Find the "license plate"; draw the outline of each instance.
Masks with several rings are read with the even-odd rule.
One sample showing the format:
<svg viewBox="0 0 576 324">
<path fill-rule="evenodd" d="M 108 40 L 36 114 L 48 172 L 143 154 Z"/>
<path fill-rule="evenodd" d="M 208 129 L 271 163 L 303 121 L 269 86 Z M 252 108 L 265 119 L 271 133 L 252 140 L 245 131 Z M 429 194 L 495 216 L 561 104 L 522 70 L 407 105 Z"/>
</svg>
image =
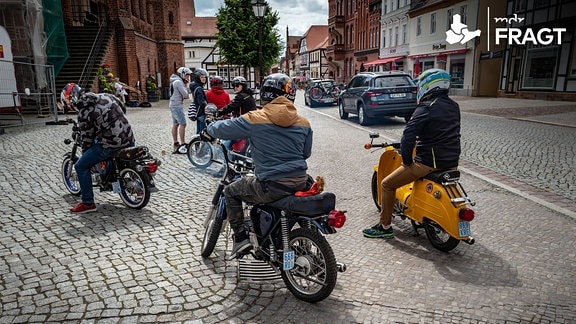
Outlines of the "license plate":
<svg viewBox="0 0 576 324">
<path fill-rule="evenodd" d="M 284 271 L 291 270 L 294 266 L 294 262 L 295 254 L 293 250 L 288 250 L 283 252 L 283 269 Z"/>
<path fill-rule="evenodd" d="M 459 235 L 462 237 L 466 237 L 471 236 L 471 234 L 470 223 L 466 221 L 459 221 L 458 226 L 459 231 Z"/>
<path fill-rule="evenodd" d="M 404 93 L 391 93 L 390 96 L 390 98 L 401 98 L 406 97 L 406 94 Z"/>
<path fill-rule="evenodd" d="M 321 100 L 326 103 L 330 103 L 334 101 L 334 99 L 332 98 L 325 98 Z"/>
</svg>

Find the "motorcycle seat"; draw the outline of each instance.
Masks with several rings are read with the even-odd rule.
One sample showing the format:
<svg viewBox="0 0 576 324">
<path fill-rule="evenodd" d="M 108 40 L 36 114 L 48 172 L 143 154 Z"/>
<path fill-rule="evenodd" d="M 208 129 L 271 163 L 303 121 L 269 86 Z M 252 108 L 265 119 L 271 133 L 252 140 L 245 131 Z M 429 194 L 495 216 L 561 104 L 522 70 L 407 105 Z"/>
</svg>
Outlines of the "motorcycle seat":
<svg viewBox="0 0 576 324">
<path fill-rule="evenodd" d="M 114 158 L 118 158 L 126 160 L 131 160 L 144 156 L 148 153 L 148 148 L 145 146 L 137 146 L 135 147 L 123 148 L 114 153 Z"/>
<path fill-rule="evenodd" d="M 458 181 L 460 177 L 460 171 L 456 170 L 440 170 L 442 171 L 438 171 L 430 173 L 423 178 L 427 179 L 437 183 L 441 184 L 445 182 Z"/>
<path fill-rule="evenodd" d="M 335 201 L 336 199 L 335 194 L 328 192 L 323 192 L 316 195 L 303 197 L 299 197 L 292 195 L 267 204 L 272 207 L 290 212 L 296 214 L 310 216 L 314 216 L 328 213 L 335 208 Z"/>
</svg>

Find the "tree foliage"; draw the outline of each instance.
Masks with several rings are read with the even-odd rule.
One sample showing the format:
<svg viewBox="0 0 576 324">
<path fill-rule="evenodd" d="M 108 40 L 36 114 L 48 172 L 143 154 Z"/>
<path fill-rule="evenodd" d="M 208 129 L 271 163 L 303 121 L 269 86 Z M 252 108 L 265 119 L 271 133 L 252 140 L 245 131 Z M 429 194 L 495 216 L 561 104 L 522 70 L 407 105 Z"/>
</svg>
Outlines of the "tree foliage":
<svg viewBox="0 0 576 324">
<path fill-rule="evenodd" d="M 218 29 L 216 46 L 219 50 L 223 60 L 228 64 L 259 68 L 259 36 L 258 38 L 259 19 L 254 16 L 251 0 L 225 0 L 224 6 L 220 8 L 217 14 L 217 27 Z M 268 69 L 277 62 L 279 57 L 282 46 L 280 43 L 280 35 L 275 26 L 279 22 L 278 13 L 269 7 L 265 15 L 262 19 L 262 60 L 264 69 Z"/>
</svg>

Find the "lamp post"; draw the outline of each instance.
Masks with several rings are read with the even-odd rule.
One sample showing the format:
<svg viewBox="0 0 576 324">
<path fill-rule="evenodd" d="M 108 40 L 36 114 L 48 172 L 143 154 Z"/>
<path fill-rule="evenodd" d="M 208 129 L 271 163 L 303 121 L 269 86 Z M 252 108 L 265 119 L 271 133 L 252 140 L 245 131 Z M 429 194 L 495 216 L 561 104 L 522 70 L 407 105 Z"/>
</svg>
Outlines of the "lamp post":
<svg viewBox="0 0 576 324">
<path fill-rule="evenodd" d="M 263 77 L 263 64 L 262 41 L 262 21 L 265 15 L 268 6 L 265 0 L 252 0 L 252 6 L 255 17 L 258 18 L 258 30 L 259 48 L 258 52 L 259 68 L 259 85 L 261 89 Z"/>
</svg>

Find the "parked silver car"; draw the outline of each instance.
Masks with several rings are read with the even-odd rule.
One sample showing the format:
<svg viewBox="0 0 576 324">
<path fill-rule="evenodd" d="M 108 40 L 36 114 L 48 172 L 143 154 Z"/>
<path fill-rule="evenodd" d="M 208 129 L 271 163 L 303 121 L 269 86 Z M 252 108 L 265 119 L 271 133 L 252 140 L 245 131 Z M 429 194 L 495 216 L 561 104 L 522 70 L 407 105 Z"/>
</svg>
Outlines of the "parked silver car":
<svg viewBox="0 0 576 324">
<path fill-rule="evenodd" d="M 397 116 L 409 121 L 416 108 L 416 99 L 417 87 L 409 74 L 399 71 L 390 71 L 386 72 L 362 72 L 354 76 L 341 93 L 338 100 L 339 112 L 340 119 L 347 119 L 349 114 L 357 114 L 360 125 L 367 125 L 379 117 L 392 117 Z"/>
</svg>

